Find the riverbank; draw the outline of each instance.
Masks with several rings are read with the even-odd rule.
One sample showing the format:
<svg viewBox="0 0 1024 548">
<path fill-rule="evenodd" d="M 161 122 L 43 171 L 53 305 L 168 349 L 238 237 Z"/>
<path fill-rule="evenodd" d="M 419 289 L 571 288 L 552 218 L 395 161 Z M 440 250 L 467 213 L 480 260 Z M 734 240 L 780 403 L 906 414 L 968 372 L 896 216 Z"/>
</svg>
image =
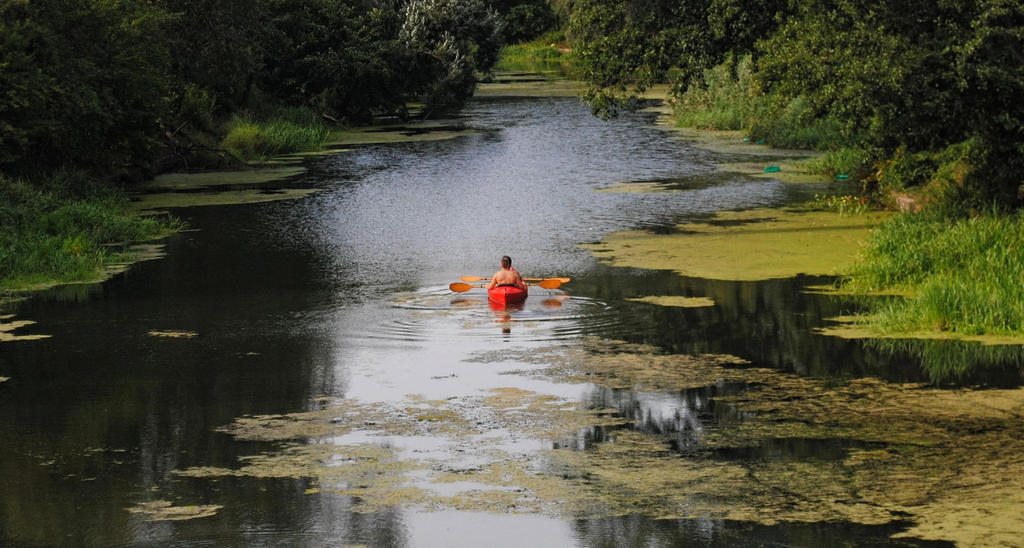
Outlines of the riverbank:
<svg viewBox="0 0 1024 548">
<path fill-rule="evenodd" d="M 46 182 L 33 184 L 0 176 L 0 219 L 4 228 L 0 238 L 0 298 L 9 299 L 22 292 L 38 290 L 69 283 L 88 283 L 104 280 L 134 261 L 152 257 L 160 251 L 150 246 L 142 247 L 132 244 L 159 239 L 183 228 L 183 222 L 169 216 L 142 215 L 131 210 L 126 194 L 76 174 L 58 174 Z"/>
<path fill-rule="evenodd" d="M 839 327 L 822 332 L 848 338 L 912 338 L 977 340 L 986 344 L 1024 344 L 1024 299 L 1018 281 L 1024 277 L 1024 246 L 1018 242 L 1024 231 L 1024 215 L 993 211 L 950 217 L 948 212 L 904 213 L 868 211 L 869 196 L 837 196 L 820 198 L 806 207 L 825 211 L 797 213 L 789 209 L 720 214 L 708 224 L 679 225 L 677 234 L 659 235 L 638 232 L 615 234 L 592 248 L 606 262 L 621 266 L 675 270 L 684 275 L 729 280 L 747 280 L 815 273 L 840 277 L 843 293 L 856 295 L 863 313 L 843 319 Z M 816 151 L 776 149 L 750 139 L 744 131 L 701 129 L 680 126 L 679 111 L 668 104 L 668 97 L 654 91 L 645 98 L 663 101 L 649 110 L 660 113 L 658 124 L 693 146 L 728 154 L 741 154 L 754 159 L 719 163 L 720 169 L 756 177 L 768 177 L 789 183 L 825 183 L 833 179 L 829 161 Z M 825 226 L 835 223 L 858 227 L 851 238 L 813 237 Z M 657 187 L 630 191 L 659 192 Z"/>
</svg>

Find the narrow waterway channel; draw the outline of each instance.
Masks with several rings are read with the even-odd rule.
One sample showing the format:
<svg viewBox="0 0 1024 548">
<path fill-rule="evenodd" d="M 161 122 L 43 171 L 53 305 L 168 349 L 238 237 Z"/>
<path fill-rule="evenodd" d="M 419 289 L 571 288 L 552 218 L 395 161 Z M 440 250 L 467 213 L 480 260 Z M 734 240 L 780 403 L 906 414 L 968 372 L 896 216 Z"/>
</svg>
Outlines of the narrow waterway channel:
<svg viewBox="0 0 1024 548">
<path fill-rule="evenodd" d="M 743 444 L 733 435 L 765 412 L 741 405 L 751 388 L 801 391 L 865 378 L 878 383 L 918 383 L 930 379 L 913 354 L 815 334 L 812 329 L 847 311 L 848 302 L 804 290 L 830 280 L 804 277 L 762 282 L 731 282 L 682 278 L 676 274 L 603 266 L 583 245 L 614 231 L 639 228 L 661 231 L 718 211 L 801 202 L 826 188 L 720 172 L 723 155 L 692 147 L 655 126 L 654 114 L 642 113 L 604 122 L 573 98 L 477 98 L 451 124 L 465 134 L 454 139 L 367 145 L 305 160 L 309 170 L 288 183 L 318 190 L 300 200 L 174 209 L 194 229 L 166 240 L 166 257 L 142 263 L 102 284 L 59 288 L 11 306 L 15 319 L 37 322 L 18 331 L 50 338 L 0 343 L 0 438 L 0 544 L 19 546 L 87 545 L 526 546 L 699 546 L 873 544 L 928 545 L 914 533 L 890 539 L 914 524 L 903 514 L 869 497 L 863 484 L 825 494 L 834 469 L 896 449 L 878 434 L 774 434 Z M 522 309 L 492 310 L 479 290 L 453 295 L 446 286 L 461 275 L 490 275 L 504 253 L 527 276 L 573 278 L 557 292 L 535 288 Z M 650 295 L 712 296 L 713 307 L 665 307 L 629 300 Z M 667 182 L 676 191 L 658 194 L 598 192 L 619 182 Z M 1015 388 L 1019 353 L 1007 359 L 1000 385 Z M 781 485 L 780 468 L 821 481 Z"/>
</svg>

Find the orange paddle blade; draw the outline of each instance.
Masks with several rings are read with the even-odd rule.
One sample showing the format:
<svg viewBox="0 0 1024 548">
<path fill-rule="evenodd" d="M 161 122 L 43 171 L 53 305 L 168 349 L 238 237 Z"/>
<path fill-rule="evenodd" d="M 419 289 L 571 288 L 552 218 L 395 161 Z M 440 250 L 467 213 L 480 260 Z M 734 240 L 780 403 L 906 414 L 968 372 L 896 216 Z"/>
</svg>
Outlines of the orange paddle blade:
<svg viewBox="0 0 1024 548">
<path fill-rule="evenodd" d="M 533 285 L 538 285 L 543 288 L 548 289 L 555 289 L 559 288 L 562 284 L 561 280 L 556 278 L 551 278 L 549 279 L 545 279 L 536 284 L 530 284 Z"/>
<path fill-rule="evenodd" d="M 456 282 L 449 285 L 449 289 L 454 292 L 464 292 L 469 290 L 475 287 L 479 287 L 481 286 L 476 286 L 465 283 Z"/>
<path fill-rule="evenodd" d="M 466 282 L 478 282 L 480 281 L 489 280 L 489 278 L 482 277 L 476 276 L 461 276 L 460 279 Z"/>
</svg>

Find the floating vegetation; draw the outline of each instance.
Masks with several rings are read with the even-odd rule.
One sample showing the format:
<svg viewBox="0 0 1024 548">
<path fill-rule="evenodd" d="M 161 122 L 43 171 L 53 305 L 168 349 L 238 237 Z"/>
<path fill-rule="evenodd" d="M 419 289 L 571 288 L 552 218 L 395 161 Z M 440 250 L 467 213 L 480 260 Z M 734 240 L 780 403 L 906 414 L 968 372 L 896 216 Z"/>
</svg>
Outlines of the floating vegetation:
<svg viewBox="0 0 1024 548">
<path fill-rule="evenodd" d="M 679 452 L 669 432 L 640 427 L 641 413 L 631 420 L 593 400 L 573 401 L 515 386 L 495 388 L 481 394 L 434 401 L 414 395 L 394 404 L 318 400 L 319 409 L 291 414 L 242 417 L 219 430 L 240 439 L 275 442 L 277 449 L 241 458 L 234 468 L 194 467 L 177 473 L 198 478 L 234 477 L 307 479 L 309 495 L 351 497 L 355 512 L 376 512 L 390 506 L 506 513 L 541 513 L 572 519 L 589 519 L 630 514 L 662 519 L 691 518 L 736 520 L 766 525 L 836 521 L 870 525 L 913 522 L 902 535 L 974 545 L 1013 544 L 1024 532 L 1024 389 L 982 390 L 945 390 L 921 384 L 888 383 L 872 379 L 824 381 L 746 365 L 731 355 L 666 355 L 646 345 L 588 338 L 578 347 L 516 348 L 477 355 L 471 364 L 539 364 L 524 374 L 566 382 L 671 393 L 725 383 L 744 388 L 714 395 L 715 405 L 738 419 L 695 427 L 696 450 Z"/>
<path fill-rule="evenodd" d="M 439 121 L 420 122 L 405 124 L 398 124 L 380 125 L 360 127 L 334 132 L 332 139 L 328 146 L 340 146 L 395 143 L 429 141 L 445 140 L 478 133 L 478 131 L 462 125 L 454 124 L 449 121 L 437 120 Z"/>
<path fill-rule="evenodd" d="M 478 98 L 497 97 L 578 97 L 585 89 L 585 85 L 580 82 L 567 79 L 556 74 L 518 73 L 498 73 L 491 82 L 482 83 L 477 86 L 474 96 Z"/>
<path fill-rule="evenodd" d="M 130 266 L 136 263 L 159 259 L 166 256 L 166 245 L 162 244 L 157 244 L 147 243 L 145 244 L 135 244 L 124 246 L 123 252 L 117 255 L 115 260 L 105 264 L 100 274 L 101 280 L 106 280 L 118 274 L 128 270 Z"/>
<path fill-rule="evenodd" d="M 8 321 L 14 316 L 10 315 L 4 315 L 0 317 L 0 342 L 17 341 L 36 340 L 50 338 L 51 335 L 40 334 L 24 335 L 17 335 L 12 332 L 26 326 L 35 324 L 36 322 L 28 320 Z"/>
<path fill-rule="evenodd" d="M 147 334 L 154 337 L 169 338 L 179 338 L 190 339 L 198 336 L 198 332 L 188 331 L 154 331 L 152 330 L 147 332 Z"/>
<path fill-rule="evenodd" d="M 223 507 L 219 505 L 183 506 L 174 506 L 170 501 L 152 501 L 140 503 L 127 509 L 130 513 L 144 515 L 147 521 L 181 521 L 213 516 Z"/>
<path fill-rule="evenodd" d="M 631 194 L 669 194 L 681 191 L 673 187 L 671 183 L 664 181 L 635 181 L 633 182 L 619 182 L 606 187 L 596 189 L 597 192 Z"/>
<path fill-rule="evenodd" d="M 675 271 L 684 276 L 725 280 L 747 281 L 794 277 L 799 274 L 816 275 L 837 275 L 848 269 L 871 228 L 878 225 L 887 216 L 881 213 L 851 216 L 826 212 L 789 209 L 755 209 L 742 211 L 721 212 L 709 220 L 678 225 L 678 233 L 662 234 L 639 230 L 610 234 L 602 243 L 582 245 L 607 263 L 616 266 Z"/>
<path fill-rule="evenodd" d="M 304 173 L 306 169 L 300 165 L 237 171 L 190 173 L 176 173 L 161 175 L 139 187 L 141 191 L 133 196 L 132 206 L 138 210 L 155 210 L 174 207 L 189 207 L 254 203 L 300 198 L 316 192 L 314 188 L 279 188 L 269 183 L 279 184 L 285 179 Z"/>
<path fill-rule="evenodd" d="M 627 300 L 669 307 L 693 308 L 710 307 L 715 306 L 715 300 L 705 297 L 666 296 L 646 296 L 644 297 L 627 299 Z"/>
<path fill-rule="evenodd" d="M 186 173 L 172 173 L 160 175 L 152 180 L 141 185 L 140 189 L 146 192 L 161 192 L 205 189 L 226 186 L 254 185 L 267 183 L 280 180 L 303 173 L 307 170 L 302 167 L 284 167 L 269 169 L 260 169 L 245 171 L 233 171 Z"/>
<path fill-rule="evenodd" d="M 218 205 L 228 205 L 258 203 L 302 198 L 317 192 L 317 189 L 305 188 L 286 188 L 284 189 L 262 189 L 234 190 L 210 193 L 202 192 L 173 192 L 155 193 L 138 195 L 132 203 L 133 207 L 142 210 L 151 210 L 178 207 L 196 207 Z"/>
<path fill-rule="evenodd" d="M 1024 335 L 977 335 L 965 334 L 949 331 L 924 331 L 889 333 L 880 333 L 865 326 L 854 317 L 841 317 L 832 319 L 837 325 L 814 329 L 818 334 L 848 339 L 889 339 L 946 340 L 950 341 L 973 342 L 987 346 L 1024 345 Z"/>
</svg>

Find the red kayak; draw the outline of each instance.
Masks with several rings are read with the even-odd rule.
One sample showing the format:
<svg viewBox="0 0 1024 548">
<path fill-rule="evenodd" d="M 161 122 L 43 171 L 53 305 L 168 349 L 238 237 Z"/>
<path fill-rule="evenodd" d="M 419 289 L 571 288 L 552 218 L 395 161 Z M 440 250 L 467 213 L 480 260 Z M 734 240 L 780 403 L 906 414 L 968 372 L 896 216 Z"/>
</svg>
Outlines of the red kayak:
<svg viewBox="0 0 1024 548">
<path fill-rule="evenodd" d="M 498 286 L 488 290 L 488 296 L 490 301 L 494 303 L 505 305 L 522 303 L 528 296 L 527 290 L 513 286 Z"/>
</svg>

